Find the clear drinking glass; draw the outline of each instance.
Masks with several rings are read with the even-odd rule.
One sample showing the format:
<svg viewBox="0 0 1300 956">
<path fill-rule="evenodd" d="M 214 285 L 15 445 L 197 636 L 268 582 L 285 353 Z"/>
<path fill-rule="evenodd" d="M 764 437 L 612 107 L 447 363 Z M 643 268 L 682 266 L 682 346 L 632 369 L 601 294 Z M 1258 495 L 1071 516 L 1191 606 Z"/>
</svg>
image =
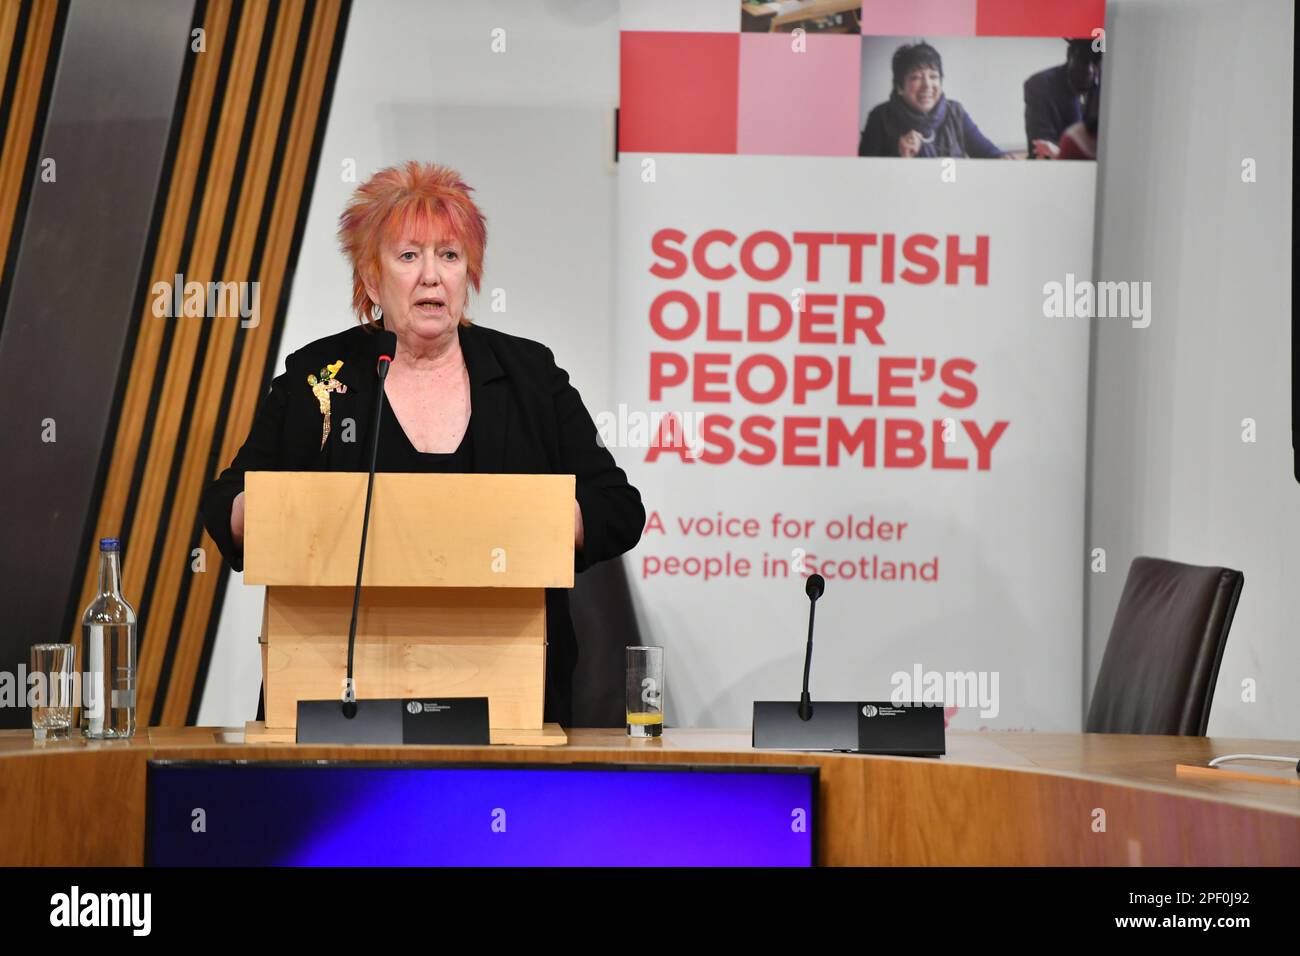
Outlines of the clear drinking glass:
<svg viewBox="0 0 1300 956">
<path fill-rule="evenodd" d="M 30 701 L 33 736 L 38 741 L 68 738 L 75 699 L 73 680 L 75 651 L 73 644 L 55 643 L 32 645 L 30 669 L 33 676 Z"/>
<path fill-rule="evenodd" d="M 627 646 L 626 651 L 626 704 L 627 734 L 632 737 L 658 737 L 662 735 L 664 710 L 664 651 L 662 647 L 652 646 Z"/>
</svg>

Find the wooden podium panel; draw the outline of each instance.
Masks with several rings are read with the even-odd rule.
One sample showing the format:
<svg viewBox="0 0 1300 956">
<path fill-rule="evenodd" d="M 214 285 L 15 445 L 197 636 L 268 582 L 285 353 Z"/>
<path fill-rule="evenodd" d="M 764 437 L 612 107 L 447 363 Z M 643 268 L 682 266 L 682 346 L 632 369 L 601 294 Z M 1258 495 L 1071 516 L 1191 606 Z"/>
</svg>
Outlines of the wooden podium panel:
<svg viewBox="0 0 1300 956">
<path fill-rule="evenodd" d="M 382 473 L 375 475 L 354 658 L 356 699 L 488 697 L 492 738 L 548 746 L 567 739 L 557 726 L 543 727 L 546 651 L 545 588 L 574 586 L 575 477 L 566 475 L 425 474 Z M 294 739 L 300 700 L 345 700 L 348 638 L 368 475 L 348 472 L 253 472 L 246 474 L 245 582 L 268 585 L 262 636 L 265 721 L 250 725 L 247 733 L 259 739 Z"/>
<path fill-rule="evenodd" d="M 488 588 L 573 588 L 573 562 L 575 479 L 573 475 L 419 474 L 383 473 L 376 475 L 362 586 Z M 355 582 L 368 475 L 349 472 L 251 472 L 246 475 L 245 583 L 278 586 L 353 587 Z"/>
<path fill-rule="evenodd" d="M 542 729 L 545 659 L 546 641 L 545 592 L 539 589 L 421 588 L 367 588 L 362 591 L 355 656 L 356 698 L 488 696 L 492 729 Z M 270 731 L 295 729 L 299 699 L 342 699 L 353 588 L 277 587 L 268 589 L 263 630 L 266 726 Z"/>
</svg>

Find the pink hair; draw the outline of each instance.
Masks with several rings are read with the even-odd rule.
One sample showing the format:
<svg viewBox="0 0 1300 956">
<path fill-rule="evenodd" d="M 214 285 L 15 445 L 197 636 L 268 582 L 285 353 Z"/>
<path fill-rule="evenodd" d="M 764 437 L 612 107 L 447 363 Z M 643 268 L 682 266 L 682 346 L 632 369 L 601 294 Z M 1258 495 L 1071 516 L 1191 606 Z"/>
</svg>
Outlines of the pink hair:
<svg viewBox="0 0 1300 956">
<path fill-rule="evenodd" d="M 434 237 L 447 237 L 460 242 L 466 256 L 468 278 L 475 292 L 479 292 L 486 242 L 486 218 L 468 195 L 473 191 L 453 168 L 411 160 L 399 166 L 383 168 L 358 188 L 340 217 L 338 234 L 343 249 L 353 267 L 353 310 L 363 324 L 373 325 L 370 299 L 362 276 L 377 272 L 381 247 L 412 238 L 425 241 Z M 461 325 L 468 325 L 470 320 L 462 315 Z"/>
</svg>

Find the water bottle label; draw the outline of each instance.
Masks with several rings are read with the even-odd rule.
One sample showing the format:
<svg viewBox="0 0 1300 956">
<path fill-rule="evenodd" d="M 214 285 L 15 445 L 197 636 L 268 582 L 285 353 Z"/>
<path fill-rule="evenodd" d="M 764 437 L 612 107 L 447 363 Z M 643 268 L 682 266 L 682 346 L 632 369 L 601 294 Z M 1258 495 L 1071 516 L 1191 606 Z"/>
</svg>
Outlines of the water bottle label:
<svg viewBox="0 0 1300 956">
<path fill-rule="evenodd" d="M 115 709 L 122 708 L 134 708 L 136 705 L 136 696 L 134 688 L 126 690 L 115 689 L 111 691 L 111 707 Z"/>
<path fill-rule="evenodd" d="M 105 714 L 104 674 L 105 660 L 105 635 L 103 626 L 91 624 L 87 627 L 85 633 L 85 665 L 87 669 L 87 680 L 84 689 L 83 725 L 87 725 L 91 731 L 97 734 L 102 731 L 102 725 Z"/>
</svg>

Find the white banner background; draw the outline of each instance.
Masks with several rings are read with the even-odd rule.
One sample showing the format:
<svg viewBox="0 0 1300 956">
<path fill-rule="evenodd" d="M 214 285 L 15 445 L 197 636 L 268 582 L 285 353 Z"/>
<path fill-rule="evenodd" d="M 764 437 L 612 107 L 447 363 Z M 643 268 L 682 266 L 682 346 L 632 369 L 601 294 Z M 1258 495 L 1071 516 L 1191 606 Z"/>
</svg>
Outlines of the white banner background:
<svg viewBox="0 0 1300 956">
<path fill-rule="evenodd" d="M 1000 419 L 1011 423 L 994 448 L 991 470 L 934 470 L 928 464 L 919 468 L 883 468 L 879 437 L 876 467 L 864 467 L 858 452 L 830 468 L 769 465 L 685 463 L 672 454 L 647 463 L 645 447 L 615 452 L 668 533 L 648 533 L 628 560 L 647 642 L 666 647 L 667 723 L 671 726 L 748 726 L 754 700 L 798 698 L 808 609 L 802 577 L 713 579 L 643 575 L 648 560 L 670 556 L 745 556 L 758 568 L 764 553 L 788 559 L 801 546 L 820 561 L 875 554 L 894 561 L 940 559 L 938 582 L 830 580 L 818 611 L 811 691 L 815 699 L 888 699 L 895 671 L 996 672 L 998 714 L 984 717 L 973 700 L 951 718 L 955 728 L 1076 730 L 1080 727 L 1084 500 L 1089 320 L 1043 317 L 1044 282 L 1091 277 L 1096 164 L 956 161 L 957 181 L 943 182 L 941 160 L 624 154 L 620 158 L 615 396 L 629 411 L 772 416 L 841 416 L 851 429 L 861 418 L 972 419 L 986 432 Z M 707 229 L 727 229 L 742 238 L 759 230 L 833 232 L 955 235 L 968 253 L 979 234 L 990 237 L 989 283 L 977 287 L 965 267 L 958 285 L 879 284 L 878 253 L 868 249 L 863 283 L 849 283 L 846 248 L 823 249 L 821 282 L 805 282 L 799 246 L 789 274 L 774 282 L 703 280 L 692 267 L 678 280 L 654 277 L 651 237 L 665 227 L 687 233 L 686 250 Z M 935 382 L 915 386 L 915 408 L 840 407 L 832 387 L 795 406 L 789 395 L 768 405 L 691 403 L 691 381 L 649 401 L 649 353 L 731 352 L 733 369 L 748 354 L 852 356 L 855 392 L 874 390 L 874 363 L 880 355 L 972 359 L 979 398 L 967 409 L 946 409 Z M 748 292 L 771 291 L 788 299 L 797 286 L 814 293 L 878 295 L 885 305 L 884 346 L 799 344 L 792 335 L 776 343 L 707 342 L 703 325 L 687 340 L 667 343 L 650 328 L 650 303 L 666 289 L 687 290 L 703 305 L 708 291 L 721 291 L 723 328 L 743 328 Z M 826 522 L 850 516 L 908 523 L 899 542 L 829 541 Z M 759 520 L 759 538 L 701 538 L 683 536 L 677 519 L 719 514 Z M 774 538 L 770 519 L 776 513 L 817 522 L 809 539 Z M 947 456 L 974 458 L 974 447 L 960 427 Z M 737 249 L 714 248 L 713 264 L 739 263 Z M 654 181 L 642 179 L 646 158 L 654 159 Z M 683 313 L 675 307 L 667 315 L 676 327 Z"/>
</svg>

